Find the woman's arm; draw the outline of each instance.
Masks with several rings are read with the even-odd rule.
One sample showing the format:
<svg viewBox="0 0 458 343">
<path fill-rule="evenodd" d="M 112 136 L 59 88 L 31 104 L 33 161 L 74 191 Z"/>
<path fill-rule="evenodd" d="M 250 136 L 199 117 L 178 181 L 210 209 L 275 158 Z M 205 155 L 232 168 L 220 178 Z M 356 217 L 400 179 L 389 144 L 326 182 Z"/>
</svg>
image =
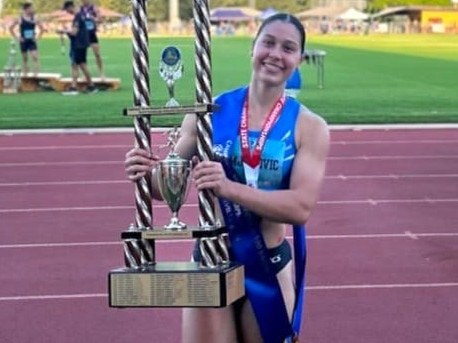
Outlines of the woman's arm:
<svg viewBox="0 0 458 343">
<path fill-rule="evenodd" d="M 196 167 L 194 172 L 197 189 L 212 188 L 217 195 L 237 203 L 267 220 L 300 225 L 305 223 L 310 216 L 316 204 L 325 172 L 325 161 L 329 147 L 329 132 L 325 121 L 317 116 L 307 112 L 303 109 L 297 123 L 296 133 L 298 150 L 296 154 L 290 181 L 290 188 L 286 190 L 270 191 L 255 189 L 239 183 L 228 180 L 225 176 L 221 166 L 213 162 L 203 162 Z"/>
</svg>

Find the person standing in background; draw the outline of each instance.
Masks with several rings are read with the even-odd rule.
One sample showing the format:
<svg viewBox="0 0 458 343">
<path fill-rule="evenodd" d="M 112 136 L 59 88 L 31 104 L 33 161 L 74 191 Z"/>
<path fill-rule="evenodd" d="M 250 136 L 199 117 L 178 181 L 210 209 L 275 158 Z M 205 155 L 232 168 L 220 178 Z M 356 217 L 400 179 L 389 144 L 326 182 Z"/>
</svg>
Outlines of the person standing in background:
<svg viewBox="0 0 458 343">
<path fill-rule="evenodd" d="M 33 5 L 31 2 L 27 2 L 22 5 L 22 12 L 20 18 L 15 20 L 12 24 L 9 29 L 11 36 L 19 42 L 22 56 L 22 67 L 24 77 L 29 73 L 28 57 L 29 53 L 33 62 L 33 73 L 34 77 L 37 77 L 39 72 L 39 64 L 37 40 L 40 39 L 45 30 L 42 24 L 35 14 Z M 19 25 L 19 34 L 16 34 L 15 29 Z M 39 31 L 35 30 L 38 26 Z"/>
<path fill-rule="evenodd" d="M 97 25 L 101 20 L 101 15 L 99 9 L 89 0 L 83 0 L 81 5 L 80 11 L 82 15 L 88 32 L 89 42 L 94 54 L 96 60 L 96 64 L 99 72 L 100 77 L 103 79 L 105 78 L 103 68 L 103 64 L 101 56 L 100 49 L 99 40 L 97 34 Z"/>
<path fill-rule="evenodd" d="M 63 10 L 74 16 L 73 19 L 71 29 L 60 31 L 58 32 L 67 34 L 70 40 L 70 55 L 72 70 L 72 82 L 70 87 L 64 94 L 74 95 L 78 94 L 77 82 L 78 76 L 78 69 L 81 69 L 86 79 L 87 85 L 87 93 L 91 94 L 97 92 L 97 89 L 94 85 L 89 71 L 87 67 L 87 49 L 89 46 L 89 41 L 88 34 L 82 14 L 78 11 L 73 1 L 66 1 L 63 6 Z"/>
</svg>

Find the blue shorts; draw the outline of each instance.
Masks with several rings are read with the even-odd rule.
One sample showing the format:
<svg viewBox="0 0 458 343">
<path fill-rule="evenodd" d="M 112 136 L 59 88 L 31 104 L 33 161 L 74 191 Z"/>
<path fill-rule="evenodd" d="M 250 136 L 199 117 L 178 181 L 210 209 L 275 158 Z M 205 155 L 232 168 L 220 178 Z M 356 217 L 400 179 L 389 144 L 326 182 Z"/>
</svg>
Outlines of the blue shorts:
<svg viewBox="0 0 458 343">
<path fill-rule="evenodd" d="M 82 64 L 87 63 L 87 48 L 77 48 L 71 47 L 70 50 L 69 54 L 71 65 L 78 65 Z"/>
<path fill-rule="evenodd" d="M 98 44 L 98 39 L 97 34 L 95 30 L 89 30 L 88 32 L 88 36 L 90 45 L 94 44 Z"/>
<path fill-rule="evenodd" d="M 35 41 L 33 40 L 27 39 L 21 42 L 20 43 L 20 49 L 22 53 L 24 53 L 28 51 L 33 51 L 37 50 L 37 45 Z"/>
</svg>

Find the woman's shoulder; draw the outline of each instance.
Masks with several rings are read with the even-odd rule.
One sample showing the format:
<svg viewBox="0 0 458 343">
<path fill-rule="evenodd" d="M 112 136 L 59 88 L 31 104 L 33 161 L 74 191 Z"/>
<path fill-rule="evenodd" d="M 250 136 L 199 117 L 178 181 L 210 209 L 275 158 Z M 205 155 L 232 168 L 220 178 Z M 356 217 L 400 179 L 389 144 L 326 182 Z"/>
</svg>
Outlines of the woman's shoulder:
<svg viewBox="0 0 458 343">
<path fill-rule="evenodd" d="M 297 124 L 298 131 L 303 138 L 307 140 L 311 139 L 316 140 L 316 139 L 321 140 L 328 142 L 329 140 L 329 128 L 325 118 L 309 109 L 309 108 L 302 104 L 300 106 L 298 119 Z"/>
<path fill-rule="evenodd" d="M 236 98 L 244 98 L 247 87 L 245 86 L 241 86 L 243 87 L 234 88 L 223 92 L 219 94 L 215 97 L 215 102 L 221 102 L 228 99 L 234 100 Z"/>
</svg>

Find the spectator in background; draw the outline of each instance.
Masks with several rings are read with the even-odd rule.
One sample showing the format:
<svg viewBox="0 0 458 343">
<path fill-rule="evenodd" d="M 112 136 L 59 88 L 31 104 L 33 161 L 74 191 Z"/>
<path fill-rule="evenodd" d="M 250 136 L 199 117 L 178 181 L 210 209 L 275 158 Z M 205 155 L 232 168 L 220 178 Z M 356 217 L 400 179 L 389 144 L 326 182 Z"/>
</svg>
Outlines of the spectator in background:
<svg viewBox="0 0 458 343">
<path fill-rule="evenodd" d="M 101 15 L 99 9 L 89 0 L 83 0 L 82 5 L 80 11 L 83 17 L 86 27 L 88 34 L 90 47 L 92 48 L 96 61 L 97 69 L 98 67 L 99 74 L 103 81 L 104 77 L 103 64 L 101 56 L 100 49 L 99 40 L 97 34 L 97 27 L 101 20 Z"/>
<path fill-rule="evenodd" d="M 295 98 L 298 96 L 302 86 L 302 82 L 301 75 L 299 69 L 300 68 L 296 68 L 286 82 L 285 91 L 288 96 Z"/>
<path fill-rule="evenodd" d="M 20 43 L 20 49 L 22 56 L 22 65 L 23 75 L 26 77 L 29 71 L 28 59 L 28 55 L 32 56 L 33 66 L 33 73 L 34 77 L 37 77 L 39 72 L 39 64 L 37 40 L 40 39 L 45 30 L 42 24 L 35 14 L 33 5 L 31 2 L 27 2 L 22 5 L 22 12 L 20 18 L 13 21 L 13 22 L 9 29 L 11 36 Z M 19 24 L 19 34 L 16 34 L 15 29 Z M 37 26 L 39 30 L 37 33 Z"/>
<path fill-rule="evenodd" d="M 95 93 L 97 90 L 92 81 L 91 76 L 87 67 L 87 49 L 89 46 L 89 41 L 88 34 L 82 14 L 78 11 L 73 1 L 66 1 L 63 6 L 63 10 L 74 16 L 70 30 L 63 30 L 58 33 L 66 33 L 70 40 L 70 55 L 72 70 L 72 82 L 70 87 L 64 94 L 74 95 L 78 94 L 77 80 L 78 78 L 78 69 L 81 69 L 87 81 L 87 93 Z"/>
</svg>

